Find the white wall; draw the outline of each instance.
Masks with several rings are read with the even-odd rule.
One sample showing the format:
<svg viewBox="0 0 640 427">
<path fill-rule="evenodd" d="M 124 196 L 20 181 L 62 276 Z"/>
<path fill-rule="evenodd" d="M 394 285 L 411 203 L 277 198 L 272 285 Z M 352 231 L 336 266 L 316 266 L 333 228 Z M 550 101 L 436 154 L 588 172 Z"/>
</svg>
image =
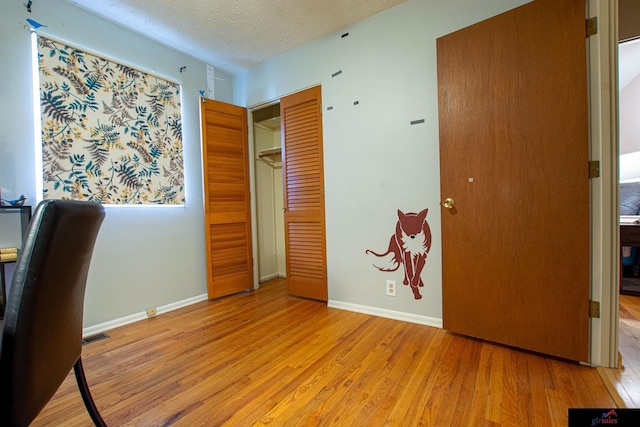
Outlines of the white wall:
<svg viewBox="0 0 640 427">
<path fill-rule="evenodd" d="M 203 230 L 202 174 L 200 148 L 200 124 L 198 91 L 207 87 L 206 64 L 137 35 L 60 0 L 34 1 L 32 14 L 27 13 L 22 1 L 3 1 L 0 22 L 0 50 L 4 64 L 0 68 L 0 182 L 3 198 L 13 198 L 22 193 L 27 195 L 31 204 L 36 202 L 34 160 L 34 125 L 32 100 L 31 33 L 24 19 L 31 18 L 47 26 L 46 33 L 75 45 L 156 74 L 183 83 L 183 129 L 186 190 L 186 206 L 177 208 L 109 208 L 97 242 L 87 287 L 84 325 L 88 327 L 143 312 L 146 308 L 166 305 L 206 294 L 206 279 Z M 232 97 L 232 77 L 216 69 L 216 98 L 229 102 Z M 186 72 L 180 73 L 179 68 L 187 66 Z"/>
<path fill-rule="evenodd" d="M 442 317 L 441 287 L 442 289 L 436 58 L 435 42 L 436 38 L 522 4 L 524 0 L 437 0 L 433 1 L 413 0 L 336 33 L 313 42 L 264 63 L 235 78 L 235 103 L 251 106 L 266 102 L 317 84 L 322 84 L 327 242 L 329 297 L 330 301 L 419 316 L 436 324 Z M 429 208 L 428 219 L 433 235 L 433 245 L 422 274 L 425 284 L 421 301 L 413 299 L 411 290 L 401 285 L 403 272 L 384 273 L 374 269 L 364 250 L 385 251 L 397 220 L 397 210 L 417 212 Z M 398 296 L 393 298 L 385 296 L 385 282 L 389 278 L 399 283 Z M 412 126 L 410 121 L 424 119 L 426 123 Z"/>
<path fill-rule="evenodd" d="M 638 117 L 640 110 L 640 76 L 636 76 L 625 88 L 620 91 L 620 96 L 619 100 L 620 106 L 620 154 L 623 155 L 640 151 L 640 120 Z M 637 70 L 640 74 L 640 69 Z"/>
</svg>

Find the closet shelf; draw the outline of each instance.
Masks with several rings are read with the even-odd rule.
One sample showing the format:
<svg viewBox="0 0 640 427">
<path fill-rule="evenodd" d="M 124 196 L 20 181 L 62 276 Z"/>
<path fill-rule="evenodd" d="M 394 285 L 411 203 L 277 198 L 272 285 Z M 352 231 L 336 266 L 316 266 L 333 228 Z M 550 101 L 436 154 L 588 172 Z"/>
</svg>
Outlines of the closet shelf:
<svg viewBox="0 0 640 427">
<path fill-rule="evenodd" d="M 265 149 L 258 152 L 258 159 L 264 161 L 264 162 L 273 166 L 281 162 L 281 147 L 273 147 L 275 148 Z"/>
</svg>

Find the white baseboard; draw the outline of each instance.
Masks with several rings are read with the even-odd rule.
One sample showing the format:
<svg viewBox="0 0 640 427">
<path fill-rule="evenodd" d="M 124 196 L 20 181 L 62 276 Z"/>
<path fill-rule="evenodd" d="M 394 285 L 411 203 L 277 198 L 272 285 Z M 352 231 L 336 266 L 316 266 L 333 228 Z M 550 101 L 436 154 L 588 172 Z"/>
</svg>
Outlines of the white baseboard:
<svg viewBox="0 0 640 427">
<path fill-rule="evenodd" d="M 146 319 L 147 319 L 146 311 L 127 316 L 107 322 L 83 328 L 83 338 L 107 331 L 112 329 Z M 207 294 L 203 294 L 155 308 L 156 310 L 156 315 L 162 314 L 209 299 Z"/>
<path fill-rule="evenodd" d="M 261 283 L 278 278 L 286 278 L 286 274 L 282 273 L 274 273 L 269 275 L 261 276 L 259 279 L 259 283 Z"/>
<path fill-rule="evenodd" d="M 270 280 L 278 278 L 280 276 L 276 273 L 272 274 L 266 275 L 265 276 L 261 276 L 259 279 L 259 283 L 263 283 Z"/>
<path fill-rule="evenodd" d="M 328 300 L 328 307 L 366 314 L 435 327 L 442 328 L 442 319 L 374 307 L 332 300 Z M 139 321 L 144 320 L 148 318 L 145 311 L 137 313 L 107 322 L 87 327 L 83 329 L 83 338 L 98 334 L 104 332 Z M 197 296 L 162 306 L 157 307 L 157 315 L 168 312 L 200 302 L 208 299 L 207 293 Z"/>
<path fill-rule="evenodd" d="M 425 316 L 409 313 L 356 304 L 332 300 L 328 300 L 328 307 L 366 314 L 403 321 L 435 327 L 442 328 L 442 319 Z"/>
</svg>

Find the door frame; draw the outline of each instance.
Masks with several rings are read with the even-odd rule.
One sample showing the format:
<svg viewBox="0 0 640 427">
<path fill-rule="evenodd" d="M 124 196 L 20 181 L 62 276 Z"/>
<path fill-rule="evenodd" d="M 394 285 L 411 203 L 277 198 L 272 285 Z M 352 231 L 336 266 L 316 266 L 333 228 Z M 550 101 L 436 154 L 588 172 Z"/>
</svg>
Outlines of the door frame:
<svg viewBox="0 0 640 427">
<path fill-rule="evenodd" d="M 588 53 L 590 112 L 590 160 L 600 160 L 600 177 L 591 180 L 592 251 L 591 256 L 591 300 L 600 302 L 601 317 L 591 320 L 591 365 L 614 368 L 618 368 L 618 338 L 620 262 L 618 225 L 619 212 L 618 179 L 619 173 L 618 108 L 617 33 L 618 0 L 586 0 L 588 17 L 598 17 L 598 33 L 588 39 Z"/>
</svg>

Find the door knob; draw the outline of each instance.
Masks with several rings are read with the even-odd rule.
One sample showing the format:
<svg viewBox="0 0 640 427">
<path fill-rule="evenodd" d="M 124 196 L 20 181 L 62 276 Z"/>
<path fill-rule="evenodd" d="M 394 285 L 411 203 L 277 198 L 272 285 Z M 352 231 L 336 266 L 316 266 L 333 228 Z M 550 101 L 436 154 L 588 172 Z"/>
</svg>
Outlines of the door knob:
<svg viewBox="0 0 640 427">
<path fill-rule="evenodd" d="M 447 209 L 451 209 L 455 206 L 455 202 L 454 199 L 450 198 L 446 198 L 442 203 L 442 206 Z"/>
</svg>

